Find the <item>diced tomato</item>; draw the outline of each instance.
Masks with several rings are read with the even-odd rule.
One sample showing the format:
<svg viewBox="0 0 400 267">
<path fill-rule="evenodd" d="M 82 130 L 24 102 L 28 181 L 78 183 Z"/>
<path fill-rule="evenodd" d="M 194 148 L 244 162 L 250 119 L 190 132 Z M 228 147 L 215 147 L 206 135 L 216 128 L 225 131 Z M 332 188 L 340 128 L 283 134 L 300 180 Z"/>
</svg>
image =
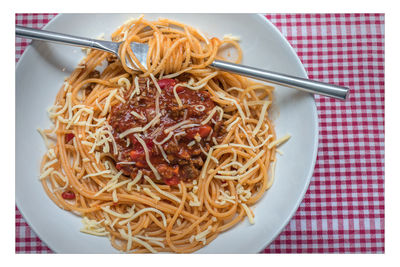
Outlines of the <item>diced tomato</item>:
<svg viewBox="0 0 400 267">
<path fill-rule="evenodd" d="M 177 185 L 179 184 L 180 180 L 177 176 L 175 176 L 169 179 L 164 179 L 165 184 L 170 185 L 172 186 Z"/>
<path fill-rule="evenodd" d="M 147 165 L 142 161 L 137 161 L 135 164 L 137 167 L 143 168 Z"/>
<path fill-rule="evenodd" d="M 72 191 L 66 191 L 64 192 L 63 192 L 61 196 L 65 199 L 72 200 L 70 199 L 75 199 L 75 193 Z"/>
<path fill-rule="evenodd" d="M 172 79 L 171 79 L 165 78 L 167 79 L 162 79 L 158 81 L 158 85 L 159 85 L 161 89 L 166 90 L 172 90 L 172 89 L 176 84 L 177 83 L 176 80 Z"/>
<path fill-rule="evenodd" d="M 65 142 L 67 143 L 73 139 L 74 138 L 74 134 L 73 133 L 69 133 L 65 135 Z"/>
<path fill-rule="evenodd" d="M 199 133 L 202 138 L 207 137 L 211 131 L 212 127 L 211 129 L 211 126 L 207 125 L 203 125 L 199 127 Z"/>
<path fill-rule="evenodd" d="M 211 131 L 211 126 L 207 125 L 202 125 L 202 126 L 190 128 L 190 129 L 186 131 L 186 137 L 189 139 L 193 139 L 196 135 L 197 133 L 203 138 L 208 136 Z"/>
<path fill-rule="evenodd" d="M 173 93 L 173 89 L 176 84 L 178 83 L 176 80 L 172 79 L 162 79 L 158 81 L 158 86 L 159 84 L 160 88 L 171 94 Z M 176 89 L 176 92 L 179 93 L 184 91 L 185 89 L 184 87 L 180 86 L 179 85 Z"/>
<path fill-rule="evenodd" d="M 176 88 L 176 92 L 179 93 L 184 91 L 185 89 L 185 87 L 179 86 Z"/>
<path fill-rule="evenodd" d="M 131 150 L 129 154 L 131 159 L 136 162 L 137 161 L 143 160 L 145 158 L 145 154 L 144 151 L 138 150 Z"/>
</svg>

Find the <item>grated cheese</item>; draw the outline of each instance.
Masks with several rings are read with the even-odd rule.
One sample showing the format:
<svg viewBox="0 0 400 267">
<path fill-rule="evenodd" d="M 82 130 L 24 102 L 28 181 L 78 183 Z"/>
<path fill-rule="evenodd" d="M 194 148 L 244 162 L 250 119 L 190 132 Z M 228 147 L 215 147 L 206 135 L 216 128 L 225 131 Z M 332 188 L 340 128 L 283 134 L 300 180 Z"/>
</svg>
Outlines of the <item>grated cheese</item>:
<svg viewBox="0 0 400 267">
<path fill-rule="evenodd" d="M 179 107 L 182 107 L 183 105 L 183 104 L 176 91 L 176 88 L 181 84 L 176 84 L 173 88 L 173 93 L 175 98 L 177 102 Z"/>
<path fill-rule="evenodd" d="M 270 149 L 275 146 L 279 147 L 277 146 L 279 146 L 290 139 L 291 137 L 292 136 L 288 134 L 283 137 L 272 142 L 268 145 L 269 150 Z"/>
<path fill-rule="evenodd" d="M 190 123 L 190 120 L 185 120 L 181 122 L 176 124 L 175 125 L 168 128 L 164 130 L 164 133 L 168 133 L 176 129 L 177 129 L 183 125 Z"/>
<path fill-rule="evenodd" d="M 111 172 L 111 170 L 105 170 L 100 172 L 89 174 L 88 174 L 82 177 L 84 179 L 90 177 L 100 176 L 104 174 L 110 174 Z"/>
<path fill-rule="evenodd" d="M 125 229 L 118 229 L 118 230 L 123 238 L 124 238 L 129 242 L 127 243 L 135 242 L 141 245 L 147 249 L 151 252 L 153 253 L 157 253 L 157 251 L 150 245 L 146 242 L 134 236 L 128 234 L 123 230 Z M 128 232 L 129 230 L 129 225 L 128 227 Z M 128 252 L 130 251 L 128 250 L 127 250 Z"/>
<path fill-rule="evenodd" d="M 145 120 L 146 118 L 142 115 L 144 114 L 138 114 L 137 112 L 133 111 L 130 112 L 130 113 L 137 118 L 141 120 Z"/>
<path fill-rule="evenodd" d="M 157 186 L 148 176 L 144 175 L 145 180 L 157 191 L 161 194 L 179 203 L 182 201 L 174 195 L 165 191 L 164 191 Z"/>
<path fill-rule="evenodd" d="M 207 158 L 202 169 L 200 177 L 204 179 L 205 178 L 206 170 L 208 167 L 210 160 L 211 159 L 214 148 L 212 147 L 211 147 L 207 155 Z"/>
<path fill-rule="evenodd" d="M 103 207 L 100 208 L 107 213 L 112 215 L 118 219 L 123 218 L 123 219 L 131 217 L 134 213 L 134 205 L 133 205 L 130 211 L 126 213 L 122 214 L 119 213 L 112 210 L 111 210 L 109 206 Z"/>
<path fill-rule="evenodd" d="M 204 149 L 200 143 L 198 144 L 203 154 L 206 154 L 204 155 L 208 156 L 208 154 Z M 219 164 L 218 158 L 217 160 L 215 157 L 211 156 L 210 158 L 217 164 Z"/>
<path fill-rule="evenodd" d="M 83 228 L 80 229 L 81 232 L 98 236 L 104 236 L 108 235 L 108 233 L 105 228 L 100 226 L 101 222 L 105 220 L 103 220 L 98 222 L 94 220 L 88 219 L 87 217 L 83 217 L 81 221 L 83 225 Z"/>
<path fill-rule="evenodd" d="M 160 111 L 159 105 L 160 105 L 159 101 L 160 97 L 160 93 L 158 91 L 155 99 L 155 111 L 157 115 L 158 113 L 159 115 Z"/>
<path fill-rule="evenodd" d="M 170 163 L 170 161 L 169 161 L 165 152 L 162 146 L 157 144 L 157 146 L 160 150 L 163 157 L 166 162 Z"/>
<path fill-rule="evenodd" d="M 206 236 L 211 232 L 212 228 L 211 224 L 207 229 L 200 233 L 195 236 L 194 239 L 197 241 L 203 241 L 203 244 L 207 243 L 205 241 Z"/>
<path fill-rule="evenodd" d="M 123 138 L 128 135 L 134 133 L 143 132 L 147 130 L 149 128 L 158 123 L 161 116 L 161 114 L 157 114 L 152 120 L 143 127 L 137 127 L 131 128 L 125 131 L 120 134 L 119 135 L 120 138 Z"/>
<path fill-rule="evenodd" d="M 118 199 L 116 190 L 113 190 L 112 194 L 113 202 L 116 203 L 118 202 Z"/>
<path fill-rule="evenodd" d="M 52 167 L 50 168 L 45 171 L 39 176 L 39 180 L 41 180 L 49 176 L 54 170 L 54 168 Z"/>
<path fill-rule="evenodd" d="M 159 86 L 157 81 L 153 74 L 151 73 L 150 72 L 150 77 L 152 80 L 154 85 L 159 93 L 161 94 L 161 90 L 160 86 Z"/>
<path fill-rule="evenodd" d="M 259 118 L 258 122 L 254 130 L 253 131 L 252 136 L 254 137 L 260 129 L 264 120 L 266 112 L 270 102 L 266 101 L 265 101 L 262 107 L 262 109 Z"/>
<path fill-rule="evenodd" d="M 197 195 L 192 192 L 189 193 L 189 194 L 193 199 L 194 200 L 190 200 L 189 203 L 190 206 L 200 206 L 201 203 L 200 202 L 197 196 Z"/>
<path fill-rule="evenodd" d="M 38 128 L 37 129 L 37 130 L 40 134 L 44 141 L 46 148 L 49 148 L 50 146 L 50 144 L 46 135 L 43 131 L 42 129 Z"/>
<path fill-rule="evenodd" d="M 220 114 L 220 115 L 218 119 L 218 121 L 221 121 L 223 117 L 224 113 L 224 111 L 221 107 L 217 106 L 216 105 L 217 110 Z"/>
<path fill-rule="evenodd" d="M 53 160 L 48 162 L 43 166 L 43 170 L 45 170 L 52 165 L 58 162 L 58 159 L 57 158 Z"/>
<path fill-rule="evenodd" d="M 254 216 L 252 212 L 249 207 L 245 204 L 244 203 L 240 203 L 240 204 L 243 208 L 244 209 L 249 220 L 250 224 L 254 224 Z"/>
<path fill-rule="evenodd" d="M 192 124 L 188 124 L 181 126 L 181 129 L 183 129 L 195 127 L 200 126 L 200 124 L 194 124 L 196 123 Z"/>
<path fill-rule="evenodd" d="M 111 187 L 107 189 L 108 192 L 112 190 L 116 190 L 115 189 L 120 187 L 130 182 L 130 180 L 124 180 L 126 181 L 122 181 L 118 183 L 116 183 L 110 186 Z"/>
<path fill-rule="evenodd" d="M 110 107 L 110 104 L 112 99 L 116 94 L 118 90 L 116 89 L 115 89 L 111 91 L 109 95 L 106 99 L 106 101 L 103 109 L 101 113 L 100 112 L 100 117 L 102 117 L 106 115 Z"/>
<path fill-rule="evenodd" d="M 232 196 L 225 192 L 221 189 L 219 189 L 220 194 L 217 199 L 216 203 L 219 204 L 223 205 L 227 203 L 225 202 L 229 202 L 235 204 L 235 196 Z"/>
<path fill-rule="evenodd" d="M 63 175 L 59 172 L 58 171 L 54 171 L 49 175 L 57 175 L 62 181 L 63 179 L 64 185 L 64 186 L 57 189 L 58 190 L 62 190 L 66 189 L 69 185 L 69 180 Z"/>
<path fill-rule="evenodd" d="M 160 197 L 159 197 L 155 194 L 148 188 L 143 188 L 143 191 L 149 196 L 158 201 L 160 200 Z"/>
<path fill-rule="evenodd" d="M 140 95 L 140 89 L 138 81 L 139 77 L 137 75 L 134 80 L 135 87 L 130 96 L 128 100 L 132 100 L 131 99 L 135 94 Z"/>
<path fill-rule="evenodd" d="M 164 227 L 168 226 L 167 225 L 166 217 L 165 217 L 164 213 L 163 213 L 159 210 L 155 208 L 144 208 L 135 213 L 133 212 L 131 212 L 129 217 L 126 219 L 119 222 L 118 224 L 121 225 L 127 224 L 129 222 L 133 220 L 142 214 L 146 212 L 154 212 L 160 215 L 162 219 Z"/>
<path fill-rule="evenodd" d="M 218 108 L 214 107 L 209 114 L 206 119 L 201 122 L 201 123 L 199 124 L 204 125 L 209 122 L 215 113 L 216 113 L 217 109 Z"/>
<path fill-rule="evenodd" d="M 142 174 L 141 170 L 139 170 L 136 176 L 132 181 L 128 183 L 127 188 L 130 192 L 132 187 L 133 186 L 141 179 L 142 175 Z"/>
<path fill-rule="evenodd" d="M 225 100 L 232 102 L 236 107 L 238 111 L 240 116 L 241 116 L 243 123 L 244 125 L 245 123 L 245 118 L 246 118 L 244 114 L 242 109 L 235 99 L 230 98 L 225 96 L 224 93 L 220 92 L 215 93 L 222 99 Z"/>
<path fill-rule="evenodd" d="M 186 145 L 189 147 L 190 147 L 196 144 L 196 140 L 195 142 L 194 140 L 190 142 Z"/>
<path fill-rule="evenodd" d="M 237 171 L 241 174 L 244 173 L 246 169 L 259 159 L 260 157 L 264 155 L 265 151 L 266 150 L 261 150 L 256 156 L 251 158 L 250 160 L 246 162 L 246 164 Z"/>
<path fill-rule="evenodd" d="M 160 180 L 161 178 L 161 177 L 157 170 L 152 164 L 150 160 L 149 152 L 146 144 L 143 139 L 139 137 L 140 136 L 136 134 L 134 135 L 139 142 L 142 146 L 144 150 L 145 154 L 145 157 L 146 161 L 150 168 L 153 172 L 157 180 Z"/>
<path fill-rule="evenodd" d="M 236 41 L 236 42 L 240 41 L 241 38 L 239 36 L 235 36 L 229 33 L 230 34 L 226 34 L 223 36 L 223 40 L 225 40 Z"/>
<path fill-rule="evenodd" d="M 261 166 L 257 165 L 250 169 L 246 172 L 240 175 L 231 176 L 221 175 L 214 175 L 215 180 L 216 179 L 229 180 L 239 180 L 244 177 L 256 170 Z"/>
<path fill-rule="evenodd" d="M 167 135 L 168 136 L 164 138 L 161 142 L 158 142 L 155 140 L 152 141 L 157 145 L 161 145 L 168 141 L 173 135 L 173 132 L 171 132 Z"/>
<path fill-rule="evenodd" d="M 229 132 L 232 127 L 241 119 L 239 117 L 237 118 L 231 123 L 227 126 L 226 131 L 228 131 Z"/>
</svg>

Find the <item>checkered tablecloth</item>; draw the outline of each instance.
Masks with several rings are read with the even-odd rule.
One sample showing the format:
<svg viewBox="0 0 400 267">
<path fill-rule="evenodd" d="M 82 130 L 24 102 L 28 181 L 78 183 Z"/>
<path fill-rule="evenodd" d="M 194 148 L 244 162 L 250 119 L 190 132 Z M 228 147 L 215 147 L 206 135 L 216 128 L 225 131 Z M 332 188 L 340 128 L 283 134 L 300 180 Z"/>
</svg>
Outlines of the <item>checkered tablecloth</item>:
<svg viewBox="0 0 400 267">
<path fill-rule="evenodd" d="M 344 102 L 317 96 L 315 96 L 319 119 L 319 146 L 315 170 L 305 197 L 296 213 L 284 230 L 263 252 L 268 253 L 384 253 L 384 14 L 267 14 L 266 16 L 283 34 L 294 48 L 305 67 L 310 78 L 322 81 L 351 87 L 350 97 Z M 16 207 L 16 253 L 49 253 L 53 252 L 34 234 Z M 16 24 L 30 27 L 43 28 L 56 14 L 16 14 Z M 16 62 L 28 44 L 26 40 L 16 38 Z"/>
</svg>

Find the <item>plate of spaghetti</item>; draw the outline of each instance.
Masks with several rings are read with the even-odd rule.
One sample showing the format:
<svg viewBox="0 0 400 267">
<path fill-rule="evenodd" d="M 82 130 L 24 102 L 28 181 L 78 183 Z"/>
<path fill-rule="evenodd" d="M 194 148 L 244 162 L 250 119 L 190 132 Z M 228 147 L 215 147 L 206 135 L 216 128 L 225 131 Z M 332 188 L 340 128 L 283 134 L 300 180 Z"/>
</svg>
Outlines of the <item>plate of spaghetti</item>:
<svg viewBox="0 0 400 267">
<path fill-rule="evenodd" d="M 216 58 L 306 77 L 305 71 L 293 50 L 275 27 L 261 15 L 219 15 L 170 14 L 166 15 L 104 14 L 99 15 L 63 14 L 53 19 L 45 29 L 66 33 L 129 43 L 133 41 L 149 44 L 147 65 L 134 70 L 108 53 L 33 41 L 21 58 L 16 69 L 16 202 L 24 217 L 39 236 L 54 252 L 67 253 L 258 253 L 278 235 L 293 215 L 305 194 L 315 163 L 318 137 L 316 107 L 312 96 L 283 87 L 271 85 L 211 68 L 209 64 Z M 134 54 L 126 44 L 120 52 L 123 57 Z"/>
</svg>

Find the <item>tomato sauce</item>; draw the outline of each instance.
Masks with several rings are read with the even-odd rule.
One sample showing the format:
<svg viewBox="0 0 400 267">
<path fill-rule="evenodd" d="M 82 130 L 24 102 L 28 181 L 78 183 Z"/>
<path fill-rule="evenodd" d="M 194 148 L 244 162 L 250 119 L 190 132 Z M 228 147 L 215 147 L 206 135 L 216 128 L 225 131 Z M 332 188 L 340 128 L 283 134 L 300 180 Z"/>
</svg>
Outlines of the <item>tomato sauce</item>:
<svg viewBox="0 0 400 267">
<path fill-rule="evenodd" d="M 126 102 L 113 106 L 109 119 L 109 123 L 113 129 L 113 135 L 118 147 L 118 156 L 116 160 L 116 167 L 123 171 L 125 175 L 135 176 L 138 170 L 149 176 L 155 178 L 146 161 L 144 149 L 140 142 L 131 134 L 123 138 L 119 138 L 120 134 L 129 129 L 137 127 L 145 127 L 156 115 L 156 98 L 159 97 L 159 111 L 160 117 L 159 122 L 143 132 L 137 133 L 146 144 L 149 154 L 151 164 L 155 167 L 166 184 L 175 185 L 181 180 L 191 180 L 197 178 L 205 161 L 208 150 L 214 145 L 212 141 L 213 137 L 220 141 L 224 134 L 223 121 L 218 121 L 219 117 L 218 111 L 205 125 L 201 124 L 209 115 L 216 105 L 212 100 L 208 92 L 204 90 L 193 90 L 180 86 L 175 89 L 182 103 L 182 107 L 179 106 L 173 91 L 174 86 L 182 81 L 175 79 L 164 79 L 157 81 L 161 91 L 160 95 L 151 80 L 148 87 L 146 78 L 139 78 L 139 85 L 141 94 L 129 98 L 135 86 L 133 82 L 132 88 L 124 95 Z M 169 135 L 164 130 L 186 120 L 190 127 L 180 127 L 174 130 L 172 137 L 161 145 L 165 153 L 165 157 L 157 144 L 164 140 Z"/>
</svg>

